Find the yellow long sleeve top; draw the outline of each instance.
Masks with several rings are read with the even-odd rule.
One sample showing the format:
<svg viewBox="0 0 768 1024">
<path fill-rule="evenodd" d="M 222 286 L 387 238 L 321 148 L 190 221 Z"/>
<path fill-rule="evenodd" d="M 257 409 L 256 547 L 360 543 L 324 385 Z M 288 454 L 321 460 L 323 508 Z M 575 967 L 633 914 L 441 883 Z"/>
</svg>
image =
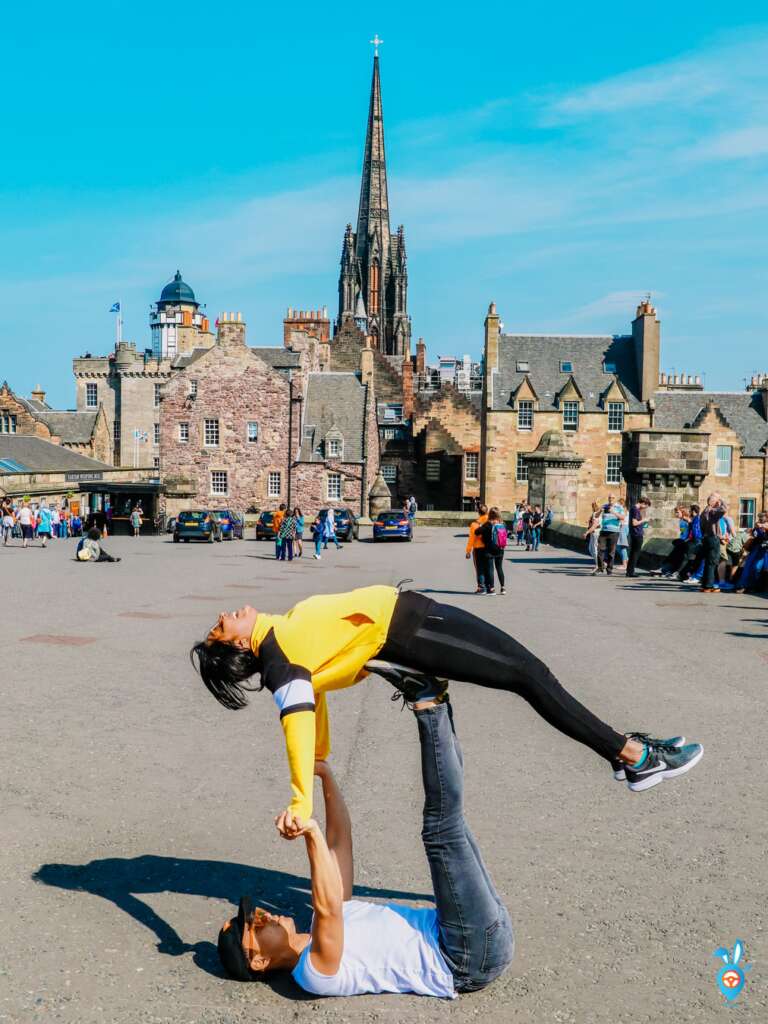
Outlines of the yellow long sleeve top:
<svg viewBox="0 0 768 1024">
<path fill-rule="evenodd" d="M 314 761 L 327 757 L 330 751 L 330 737 L 325 693 L 354 685 L 367 675 L 362 667 L 384 647 L 398 595 L 396 587 L 372 586 L 340 594 L 315 596 L 302 601 L 284 615 L 259 613 L 251 637 L 251 646 L 261 665 L 261 682 L 272 694 L 279 711 L 284 734 L 290 772 L 292 796 L 289 810 L 305 819 L 311 817 L 312 807 Z"/>
</svg>

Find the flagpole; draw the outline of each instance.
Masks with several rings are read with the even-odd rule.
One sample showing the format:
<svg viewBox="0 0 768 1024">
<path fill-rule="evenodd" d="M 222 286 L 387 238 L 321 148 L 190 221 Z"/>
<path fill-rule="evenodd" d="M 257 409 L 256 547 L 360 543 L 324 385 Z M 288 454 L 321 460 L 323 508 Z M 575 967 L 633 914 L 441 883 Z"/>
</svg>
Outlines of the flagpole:
<svg viewBox="0 0 768 1024">
<path fill-rule="evenodd" d="M 117 340 L 118 346 L 122 341 L 122 323 L 123 325 L 122 310 L 123 310 L 122 301 L 120 301 L 119 306 L 117 321 Z"/>
</svg>

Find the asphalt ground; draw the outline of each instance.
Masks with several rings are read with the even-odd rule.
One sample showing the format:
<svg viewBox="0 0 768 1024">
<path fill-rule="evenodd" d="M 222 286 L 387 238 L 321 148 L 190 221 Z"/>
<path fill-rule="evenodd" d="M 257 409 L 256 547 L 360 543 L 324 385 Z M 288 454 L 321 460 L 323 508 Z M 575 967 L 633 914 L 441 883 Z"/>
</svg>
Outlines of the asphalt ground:
<svg viewBox="0 0 768 1024">
<path fill-rule="evenodd" d="M 2 592 L 0 756 L 0 1020 L 187 1024 L 374 1021 L 613 1022 L 768 1021 L 768 944 L 766 934 L 768 764 L 764 752 L 768 603 L 755 596 L 706 596 L 672 583 L 589 576 L 587 559 L 555 549 L 510 554 L 506 597 L 475 597 L 462 537 L 450 530 L 422 529 L 412 545 L 354 543 L 317 561 L 276 564 L 268 544 L 173 545 L 166 538 L 110 539 L 107 547 L 124 558 L 119 565 L 75 563 L 72 542 L 53 542 L 48 550 L 0 549 Z M 235 714 L 218 707 L 192 671 L 186 654 L 220 611 L 248 603 L 279 612 L 303 596 L 407 577 L 433 597 L 480 613 L 527 644 L 583 702 L 620 730 L 647 729 L 662 737 L 681 732 L 706 744 L 705 759 L 686 778 L 632 795 L 593 754 L 550 729 L 520 698 L 456 683 L 450 690 L 465 754 L 468 817 L 515 925 L 517 950 L 513 968 L 487 990 L 449 1002 L 408 996 L 309 999 L 287 979 L 246 986 L 222 978 L 214 946 L 217 932 L 243 890 L 307 921 L 307 864 L 302 846 L 280 841 L 271 823 L 289 796 L 281 729 L 267 694 L 255 694 L 250 708 Z M 420 901 L 431 893 L 419 837 L 421 797 L 416 730 L 410 713 L 391 703 L 388 685 L 371 679 L 329 699 L 335 767 L 354 818 L 358 894 Z M 729 1007 L 718 991 L 713 950 L 743 938 L 752 968 L 740 999 Z"/>
</svg>

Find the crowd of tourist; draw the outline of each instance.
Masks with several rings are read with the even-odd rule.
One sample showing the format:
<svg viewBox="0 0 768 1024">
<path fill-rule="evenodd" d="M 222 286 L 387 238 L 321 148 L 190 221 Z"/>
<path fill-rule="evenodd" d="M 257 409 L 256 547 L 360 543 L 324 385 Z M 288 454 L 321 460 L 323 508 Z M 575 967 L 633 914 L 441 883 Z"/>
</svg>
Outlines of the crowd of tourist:
<svg viewBox="0 0 768 1024">
<path fill-rule="evenodd" d="M 46 547 L 49 540 L 81 537 L 83 530 L 83 523 L 81 517 L 70 509 L 67 504 L 48 504 L 44 499 L 38 503 L 27 499 L 13 499 L 5 497 L 0 504 L 0 520 L 2 524 L 2 538 L 3 546 L 9 545 L 14 538 L 21 540 L 22 547 L 26 548 L 35 540 L 39 541 L 42 548 Z"/>
</svg>

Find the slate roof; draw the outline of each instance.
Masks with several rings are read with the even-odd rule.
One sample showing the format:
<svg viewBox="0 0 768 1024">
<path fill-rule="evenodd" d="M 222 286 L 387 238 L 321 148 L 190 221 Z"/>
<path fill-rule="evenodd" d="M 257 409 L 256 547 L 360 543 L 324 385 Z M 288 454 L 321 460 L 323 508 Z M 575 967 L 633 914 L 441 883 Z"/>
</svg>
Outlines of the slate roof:
<svg viewBox="0 0 768 1024">
<path fill-rule="evenodd" d="M 697 418 L 711 401 L 744 443 L 744 455 L 750 457 L 761 456 L 763 447 L 768 443 L 768 423 L 762 414 L 762 399 L 759 392 L 744 392 L 730 393 L 700 391 L 696 392 L 657 392 L 654 396 L 656 411 L 653 425 L 662 429 L 677 429 L 693 426 Z"/>
<path fill-rule="evenodd" d="M 43 439 L 28 435 L 10 434 L 0 434 L 0 461 L 9 460 L 21 467 L 17 472 L 59 473 L 64 472 L 95 472 L 114 471 L 114 467 Z M 8 469 L 0 468 L 0 474 L 7 473 Z"/>
<path fill-rule="evenodd" d="M 322 441 L 334 427 L 343 437 L 343 454 L 340 462 L 361 462 L 363 455 L 363 438 L 365 427 L 365 398 L 366 390 L 356 374 L 347 372 L 324 372 L 309 374 L 304 414 L 304 429 L 299 457 L 300 461 L 324 461 Z M 309 427 L 313 429 L 310 437 L 307 433 Z"/>
<path fill-rule="evenodd" d="M 601 397 L 614 381 L 614 375 L 603 371 L 603 361 L 616 365 L 616 375 L 629 398 L 628 411 L 642 411 L 645 407 L 639 397 L 640 393 L 633 336 L 529 335 L 502 334 L 499 339 L 499 366 L 493 377 L 493 410 L 509 409 L 511 395 L 527 375 L 538 397 L 540 411 L 557 409 L 556 397 L 572 375 L 559 369 L 562 361 L 571 361 L 573 378 L 583 396 L 585 411 L 602 410 Z M 520 361 L 529 363 L 529 372 L 517 371 L 516 364 Z"/>
<path fill-rule="evenodd" d="M 81 411 L 45 411 L 35 413 L 36 418 L 47 426 L 53 435 L 60 437 L 63 444 L 87 444 L 91 440 L 98 413 Z"/>
<path fill-rule="evenodd" d="M 281 346 L 279 347 L 255 347 L 251 348 L 252 352 L 267 363 L 274 369 L 279 369 L 291 367 L 296 367 L 300 365 L 300 354 Z"/>
<path fill-rule="evenodd" d="M 200 347 L 192 350 L 193 351 L 183 353 L 176 356 L 171 364 L 174 369 L 185 368 L 192 364 L 208 352 L 211 351 L 211 347 Z"/>
</svg>

